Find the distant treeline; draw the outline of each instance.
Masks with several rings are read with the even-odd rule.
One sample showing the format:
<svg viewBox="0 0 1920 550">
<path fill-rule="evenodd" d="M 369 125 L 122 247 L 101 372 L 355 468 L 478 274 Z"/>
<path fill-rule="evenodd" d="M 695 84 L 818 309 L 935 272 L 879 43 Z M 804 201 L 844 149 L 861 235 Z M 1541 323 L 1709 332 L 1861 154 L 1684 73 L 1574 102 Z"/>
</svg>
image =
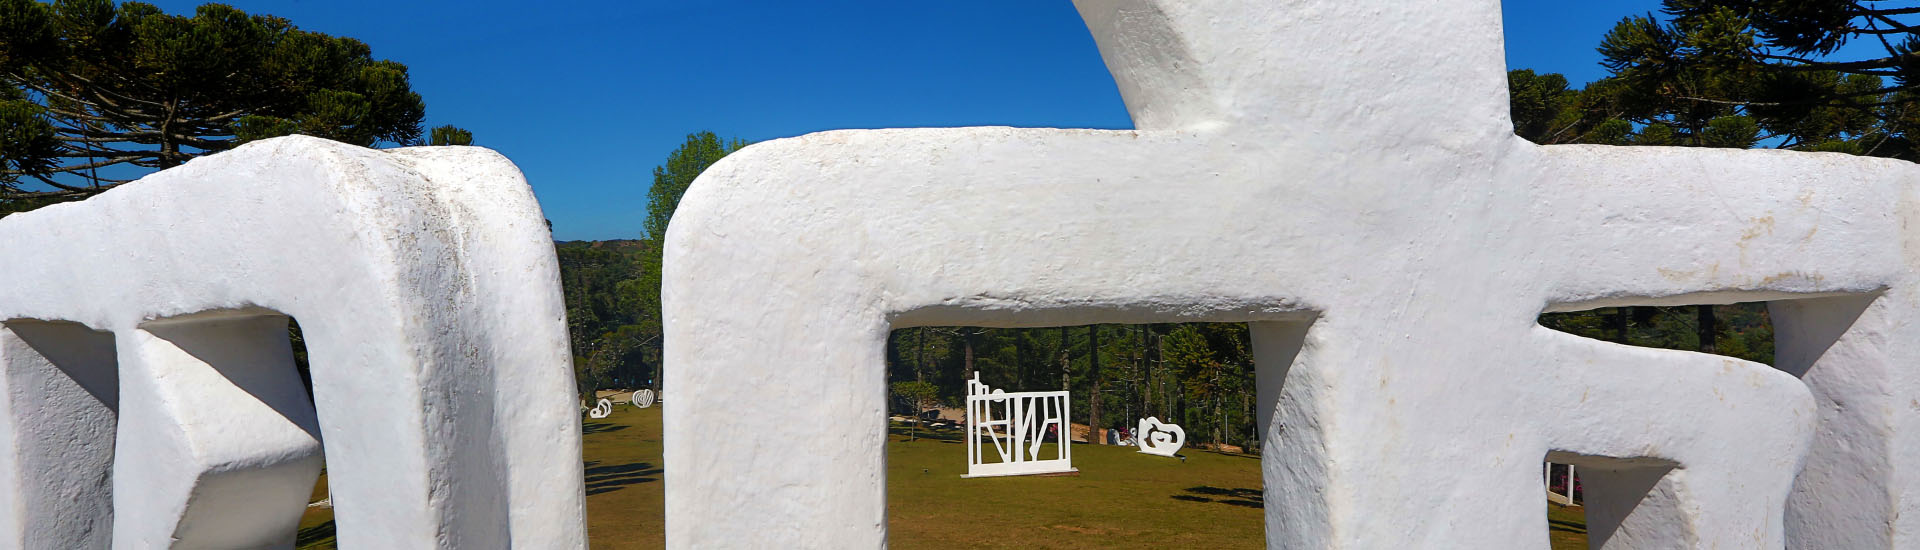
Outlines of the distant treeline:
<svg viewBox="0 0 1920 550">
<path fill-rule="evenodd" d="M 661 330 L 659 310 L 659 257 L 656 242 L 644 240 L 556 242 L 567 312 L 569 333 L 579 390 L 583 393 L 605 388 L 659 388 Z"/>
</svg>

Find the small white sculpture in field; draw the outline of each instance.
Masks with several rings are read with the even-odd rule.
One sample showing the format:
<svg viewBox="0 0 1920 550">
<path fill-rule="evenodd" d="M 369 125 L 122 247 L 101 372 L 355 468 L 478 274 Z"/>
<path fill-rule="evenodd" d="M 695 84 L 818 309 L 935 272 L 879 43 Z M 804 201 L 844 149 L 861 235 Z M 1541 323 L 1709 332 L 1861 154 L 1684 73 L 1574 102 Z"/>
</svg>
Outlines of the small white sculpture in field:
<svg viewBox="0 0 1920 550">
<path fill-rule="evenodd" d="M 1066 414 L 1070 410 L 1068 391 L 1008 393 L 990 388 L 979 380 L 976 372 L 974 378 L 968 381 L 967 412 L 967 449 L 969 464 L 968 477 L 980 477 L 1055 473 L 1075 471 L 1071 464 L 1071 446 L 1067 439 L 1070 430 Z M 997 462 L 985 462 L 985 447 L 980 442 L 984 434 L 999 457 Z M 1041 459 L 1044 444 L 1049 434 L 1055 436 L 1056 446 L 1051 458 Z"/>
<path fill-rule="evenodd" d="M 611 413 L 613 408 L 613 404 L 609 399 L 600 398 L 595 407 L 588 412 L 590 418 L 595 419 L 602 419 L 607 418 Z"/>
<path fill-rule="evenodd" d="M 644 389 L 634 392 L 631 396 L 631 401 L 634 406 L 644 409 L 650 407 L 655 401 L 655 395 L 652 390 Z"/>
<path fill-rule="evenodd" d="M 1168 457 L 1173 457 L 1184 446 L 1185 436 L 1183 428 L 1176 424 L 1162 423 L 1156 416 L 1139 420 L 1135 437 L 1138 443 L 1138 452 Z"/>
</svg>

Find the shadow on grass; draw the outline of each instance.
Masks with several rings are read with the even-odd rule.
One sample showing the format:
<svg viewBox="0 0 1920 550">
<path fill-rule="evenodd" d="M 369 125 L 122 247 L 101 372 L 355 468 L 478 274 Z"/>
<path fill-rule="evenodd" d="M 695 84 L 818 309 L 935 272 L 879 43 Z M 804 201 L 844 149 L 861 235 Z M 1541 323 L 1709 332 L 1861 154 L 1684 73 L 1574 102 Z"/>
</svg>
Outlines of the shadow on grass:
<svg viewBox="0 0 1920 550">
<path fill-rule="evenodd" d="M 659 481 L 664 470 L 648 462 L 639 462 L 620 465 L 600 466 L 598 461 L 589 461 L 584 464 L 585 472 L 586 494 L 590 496 L 619 490 L 629 485 Z"/>
<path fill-rule="evenodd" d="M 894 423 L 890 423 L 888 431 L 890 435 L 901 437 L 908 437 L 911 433 L 918 439 L 928 439 L 955 442 L 962 442 L 964 438 L 962 430 L 951 428 L 934 428 L 926 426 L 921 427 L 915 432 L 909 425 Z"/>
<path fill-rule="evenodd" d="M 614 432 L 624 430 L 631 426 L 625 425 L 617 425 L 610 423 L 599 423 L 589 422 L 584 424 L 582 430 L 584 434 L 592 434 Z"/>
<path fill-rule="evenodd" d="M 1228 505 L 1252 508 L 1264 508 L 1264 494 L 1260 489 L 1237 488 L 1232 489 L 1207 486 L 1197 486 L 1185 489 L 1186 494 L 1180 494 L 1170 495 L 1173 499 L 1192 502 L 1215 502 Z"/>
<path fill-rule="evenodd" d="M 335 522 L 330 520 L 320 524 L 299 530 L 297 536 L 296 547 L 304 549 L 327 549 L 334 548 L 335 536 Z"/>
<path fill-rule="evenodd" d="M 1559 520 L 1549 519 L 1549 531 L 1560 531 L 1578 534 L 1587 534 L 1588 530 L 1584 524 L 1563 520 Z"/>
</svg>

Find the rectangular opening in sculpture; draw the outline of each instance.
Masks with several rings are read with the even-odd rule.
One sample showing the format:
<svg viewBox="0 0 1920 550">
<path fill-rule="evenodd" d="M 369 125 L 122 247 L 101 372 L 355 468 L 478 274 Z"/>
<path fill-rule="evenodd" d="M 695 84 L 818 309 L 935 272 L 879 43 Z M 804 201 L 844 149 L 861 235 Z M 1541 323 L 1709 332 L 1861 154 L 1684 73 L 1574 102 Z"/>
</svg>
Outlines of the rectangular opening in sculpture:
<svg viewBox="0 0 1920 550">
<path fill-rule="evenodd" d="M 316 480 L 305 512 L 301 517 L 295 543 L 297 548 L 335 544 L 336 538 L 332 495 L 328 485 L 328 471 L 325 466 L 324 451 L 320 472 Z M 296 318 L 288 317 L 287 333 L 295 368 L 308 397 L 310 406 L 314 402 L 312 378 L 305 334 Z"/>
<path fill-rule="evenodd" d="M 1017 539 L 1036 545 L 1083 546 L 1090 536 L 1103 546 L 1144 547 L 1171 545 L 1260 548 L 1265 541 L 1254 360 L 1247 323 L 1110 324 L 1036 328 L 914 327 L 892 331 L 886 353 L 891 398 L 887 441 L 889 541 L 897 546 L 968 547 Z M 1071 470 L 1043 475 L 1016 475 L 1026 468 L 1053 469 L 1052 460 L 1070 461 Z M 1172 542 L 1128 539 L 1149 532 L 1182 533 Z M 978 437 L 969 437 L 969 420 L 985 425 Z M 977 454 L 984 466 L 968 460 Z"/>
<path fill-rule="evenodd" d="M 1550 500 L 1548 514 L 1549 537 L 1553 548 L 1604 548 L 1611 544 L 1630 547 L 1689 539 L 1692 526 L 1682 508 L 1687 506 L 1683 482 L 1673 474 L 1677 463 L 1660 459 L 1589 456 L 1564 452 L 1549 452 L 1545 462 L 1556 466 L 1549 471 L 1548 482 Z M 1562 489 L 1573 502 L 1563 503 L 1553 499 L 1556 474 L 1564 476 L 1557 482 L 1567 485 Z"/>
<path fill-rule="evenodd" d="M 112 333 L 96 331 L 78 323 L 17 319 L 0 323 L 0 367 L 5 369 L 0 385 L 9 416 L 4 419 L 15 443 L 12 456 L 0 458 L 8 471 L 1 472 L 19 486 L 7 488 L 18 498 L 5 513 L 21 523 L 5 534 L 22 538 L 0 542 L 0 546 L 34 548 L 104 548 L 112 541 L 112 472 L 120 402 L 115 341 Z"/>
<path fill-rule="evenodd" d="M 1733 479 L 1756 480 L 1746 466 L 1762 452 L 1785 445 L 1769 427 L 1785 428 L 1810 412 L 1805 407 L 1824 415 L 1847 409 L 1819 388 L 1825 378 L 1847 374 L 1827 372 L 1829 355 L 1842 357 L 1874 344 L 1846 338 L 1856 323 L 1879 298 L 1879 294 L 1801 295 L 1753 294 L 1772 301 L 1706 305 L 1685 303 L 1702 297 L 1669 297 L 1588 310 L 1547 313 L 1538 318 L 1541 325 L 1561 332 L 1618 345 L 1688 352 L 1655 354 L 1606 352 L 1611 346 L 1578 346 L 1593 352 L 1573 360 L 1601 366 L 1595 377 L 1611 374 L 1645 382 L 1624 394 L 1593 387 L 1593 403 L 1583 390 L 1577 403 L 1563 402 L 1553 409 L 1573 432 L 1592 429 L 1586 417 L 1622 409 L 1654 437 L 1698 439 L 1715 448 L 1747 447 L 1724 458 L 1695 452 L 1707 461 L 1685 464 L 1660 456 L 1603 456 L 1611 453 L 1555 451 L 1546 456 L 1541 479 L 1547 495 L 1549 537 L 1557 548 L 1612 544 L 1634 546 L 1651 532 L 1675 540 L 1686 537 L 1693 527 L 1681 497 L 1703 491 L 1702 485 L 1731 483 Z M 1817 479 L 1827 469 L 1818 439 L 1811 459 L 1794 483 Z M 1684 420 L 1665 421 L 1660 414 L 1638 414 L 1650 408 L 1634 401 L 1655 394 L 1665 416 Z M 1754 429 L 1736 433 L 1711 429 L 1729 419 L 1756 424 Z M 1571 443 L 1607 448 L 1606 436 L 1599 437 Z M 1761 376 L 1768 367 L 1796 378 Z M 1811 402 L 1795 403 L 1806 395 L 1801 384 L 1813 388 Z M 1577 376 L 1577 370 L 1555 370 L 1557 376 Z M 1828 447 L 1866 444 L 1850 441 Z M 1703 358 L 1702 353 L 1733 359 Z M 1787 388 L 1786 393 L 1765 388 Z"/>
<path fill-rule="evenodd" d="M 1775 362 L 1774 330 L 1768 302 L 1741 302 L 1730 304 L 1628 305 L 1577 311 L 1542 313 L 1538 322 L 1544 327 L 1586 338 L 1630 346 L 1712 354 L 1768 365 Z M 1554 453 L 1541 467 L 1546 493 L 1549 538 L 1556 548 L 1568 548 L 1606 540 L 1613 528 L 1597 529 L 1589 523 L 1606 518 L 1590 517 L 1586 495 L 1591 481 L 1606 486 L 1593 489 L 1616 500 L 1627 499 L 1637 503 L 1645 494 L 1622 495 L 1618 480 L 1623 473 L 1583 468 L 1577 459 L 1554 461 L 1553 456 L 1578 457 L 1572 454 Z M 1584 461 L 1608 462 L 1608 457 L 1585 457 Z"/>
<path fill-rule="evenodd" d="M 1770 365 L 1774 363 L 1774 333 L 1768 302 L 1744 302 L 1722 305 L 1626 306 L 1567 312 L 1544 313 L 1540 317 L 1540 324 L 1548 328 L 1588 338 L 1633 346 L 1715 354 Z"/>
</svg>

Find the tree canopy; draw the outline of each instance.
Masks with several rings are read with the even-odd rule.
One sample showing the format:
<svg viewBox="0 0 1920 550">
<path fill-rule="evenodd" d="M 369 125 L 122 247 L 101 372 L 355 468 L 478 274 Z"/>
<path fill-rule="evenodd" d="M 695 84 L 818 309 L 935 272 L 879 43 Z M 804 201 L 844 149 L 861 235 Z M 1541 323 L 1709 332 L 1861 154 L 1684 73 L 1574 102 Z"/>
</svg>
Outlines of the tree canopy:
<svg viewBox="0 0 1920 550">
<path fill-rule="evenodd" d="M 1611 76 L 1579 90 L 1568 89 L 1563 78 L 1518 70 L 1510 74 L 1516 132 L 1536 142 L 1695 146 L 1741 148 L 1760 146 L 1809 151 L 1825 151 L 1920 160 L 1920 140 L 1912 135 L 1920 119 L 1914 87 L 1920 69 L 1920 30 L 1902 23 L 1902 17 L 1920 13 L 1920 7 L 1895 2 L 1860 0 L 1663 0 L 1662 18 L 1651 14 L 1623 19 L 1597 45 Z M 1842 46 L 1863 41 L 1871 47 L 1843 50 L 1868 54 L 1842 58 Z"/>
<path fill-rule="evenodd" d="M 700 173 L 727 154 L 746 145 L 742 140 L 722 140 L 710 131 L 688 135 L 687 141 L 668 154 L 664 163 L 654 169 L 648 216 L 642 223 L 646 238 L 641 240 L 557 243 L 578 383 L 584 393 L 600 387 L 649 387 L 659 390 L 662 341 L 660 299 L 662 255 L 659 241 L 681 196 Z M 436 145 L 442 138 L 441 127 L 432 132 Z"/>
<path fill-rule="evenodd" d="M 746 146 L 747 142 L 738 139 L 723 140 L 711 131 L 705 131 L 688 135 L 686 141 L 669 155 L 665 164 L 655 168 L 649 194 L 648 212 L 642 228 L 647 239 L 659 240 L 663 238 L 672 214 L 676 210 L 681 198 L 698 175 L 725 156 Z"/>
<path fill-rule="evenodd" d="M 363 146 L 421 144 L 425 103 L 411 88 L 407 67 L 397 62 L 372 58 L 370 47 L 357 40 L 301 30 L 284 18 L 246 13 L 223 4 L 203 4 L 190 16 L 170 15 L 147 3 L 104 0 L 0 0 L 0 201 L 81 199 L 137 177 L 140 170 L 173 167 L 195 156 L 225 150 L 249 141 L 292 134 L 305 134 Z M 457 128 L 434 132 L 435 142 L 471 143 L 471 134 Z"/>
</svg>

